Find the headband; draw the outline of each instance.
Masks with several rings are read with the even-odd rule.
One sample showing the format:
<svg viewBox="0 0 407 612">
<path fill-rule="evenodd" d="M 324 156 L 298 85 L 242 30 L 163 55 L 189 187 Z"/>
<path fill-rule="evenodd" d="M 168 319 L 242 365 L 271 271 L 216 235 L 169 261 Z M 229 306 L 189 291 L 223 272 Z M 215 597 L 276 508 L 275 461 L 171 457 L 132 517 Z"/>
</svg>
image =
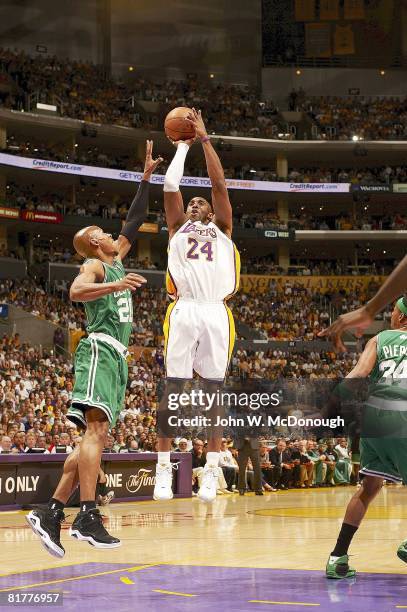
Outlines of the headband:
<svg viewBox="0 0 407 612">
<path fill-rule="evenodd" d="M 405 303 L 405 299 L 404 297 L 400 297 L 396 304 L 399 309 L 401 312 L 403 314 L 407 316 L 407 304 Z"/>
</svg>

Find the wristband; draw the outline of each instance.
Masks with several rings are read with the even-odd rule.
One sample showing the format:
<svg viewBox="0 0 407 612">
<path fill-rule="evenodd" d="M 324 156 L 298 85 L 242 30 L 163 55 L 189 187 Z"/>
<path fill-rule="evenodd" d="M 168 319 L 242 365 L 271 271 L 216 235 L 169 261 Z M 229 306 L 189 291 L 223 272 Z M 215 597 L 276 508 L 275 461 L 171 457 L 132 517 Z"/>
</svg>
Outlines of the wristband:
<svg viewBox="0 0 407 612">
<path fill-rule="evenodd" d="M 209 136 L 206 136 L 201 138 L 201 143 L 203 144 L 210 141 L 210 140 Z"/>
</svg>

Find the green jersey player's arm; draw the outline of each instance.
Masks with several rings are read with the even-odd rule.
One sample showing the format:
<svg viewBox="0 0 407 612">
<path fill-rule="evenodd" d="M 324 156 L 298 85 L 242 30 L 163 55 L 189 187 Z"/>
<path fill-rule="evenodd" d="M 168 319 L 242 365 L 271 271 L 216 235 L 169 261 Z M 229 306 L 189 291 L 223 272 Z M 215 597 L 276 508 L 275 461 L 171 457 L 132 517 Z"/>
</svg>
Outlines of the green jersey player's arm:
<svg viewBox="0 0 407 612">
<path fill-rule="evenodd" d="M 134 291 L 139 287 L 146 282 L 146 279 L 136 274 L 131 273 L 127 275 L 121 280 L 108 283 L 104 283 L 104 267 L 101 261 L 95 259 L 81 266 L 79 275 L 74 280 L 70 289 L 70 300 L 77 302 L 87 302 L 96 300 L 111 293 L 128 289 Z"/>
<path fill-rule="evenodd" d="M 161 156 L 154 160 L 152 157 L 153 147 L 153 141 L 146 140 L 146 152 L 144 170 L 142 179 L 135 197 L 130 207 L 124 224 L 117 241 L 118 247 L 118 252 L 120 259 L 124 258 L 130 250 L 140 227 L 144 222 L 147 216 L 151 175 L 162 161 Z"/>
<path fill-rule="evenodd" d="M 352 370 L 345 378 L 365 378 L 370 375 L 376 363 L 377 357 L 377 336 L 371 338 L 366 345 L 364 350 L 360 356 L 357 364 Z"/>
</svg>

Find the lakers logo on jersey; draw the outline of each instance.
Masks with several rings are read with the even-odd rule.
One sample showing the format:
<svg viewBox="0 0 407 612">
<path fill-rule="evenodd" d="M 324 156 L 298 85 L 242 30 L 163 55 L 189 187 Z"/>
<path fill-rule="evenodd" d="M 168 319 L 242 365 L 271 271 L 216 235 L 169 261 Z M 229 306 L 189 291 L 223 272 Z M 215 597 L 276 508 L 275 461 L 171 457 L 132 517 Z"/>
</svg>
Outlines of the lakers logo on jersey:
<svg viewBox="0 0 407 612">
<path fill-rule="evenodd" d="M 239 288 L 240 260 L 239 254 L 233 242 L 212 222 L 206 224 L 187 221 L 172 238 L 169 245 L 168 258 L 167 290 L 170 295 L 203 301 L 222 301 L 232 296 Z"/>
</svg>

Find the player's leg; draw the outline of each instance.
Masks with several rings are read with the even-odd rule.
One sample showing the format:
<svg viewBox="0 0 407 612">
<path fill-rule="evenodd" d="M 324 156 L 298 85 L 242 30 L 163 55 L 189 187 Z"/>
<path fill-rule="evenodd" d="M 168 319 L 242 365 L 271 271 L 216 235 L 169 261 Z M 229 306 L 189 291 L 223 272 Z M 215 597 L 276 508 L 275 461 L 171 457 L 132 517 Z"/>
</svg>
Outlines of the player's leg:
<svg viewBox="0 0 407 612">
<path fill-rule="evenodd" d="M 234 345 L 235 331 L 233 317 L 229 309 L 223 304 L 197 305 L 194 319 L 199 323 L 200 331 L 199 340 L 192 368 L 201 376 L 201 387 L 207 397 L 211 397 L 213 402 L 210 410 L 206 413 L 211 419 L 212 425 L 208 431 L 208 445 L 207 462 L 205 466 L 201 485 L 198 495 L 202 501 L 211 502 L 216 498 L 216 476 L 219 463 L 219 454 L 223 432 L 223 427 L 218 424 L 220 418 L 225 417 L 225 408 L 220 400 L 229 363 Z"/>
<path fill-rule="evenodd" d="M 97 494 L 98 492 L 97 498 L 98 504 L 104 506 L 109 504 L 115 495 L 113 490 L 108 491 L 107 482 L 107 476 L 100 466 L 98 475 L 97 486 Z"/>
<path fill-rule="evenodd" d="M 336 545 L 328 560 L 326 568 L 326 574 L 328 578 L 334 578 L 338 579 L 355 576 L 355 570 L 349 567 L 348 548 L 365 514 L 370 503 L 382 488 L 383 480 L 387 474 L 392 479 L 394 470 L 390 461 L 386 459 L 382 441 L 374 438 L 361 438 L 360 442 L 361 460 L 363 479 L 362 486 L 355 494 L 348 505 Z"/>
<path fill-rule="evenodd" d="M 338 579 L 355 576 L 355 570 L 349 567 L 348 550 L 352 540 L 363 519 L 370 504 L 380 491 L 383 484 L 383 477 L 365 476 L 363 479 L 361 488 L 357 491 L 349 502 L 337 541 L 335 547 L 330 556 L 327 563 L 326 572 L 327 577 Z"/>
<path fill-rule="evenodd" d="M 173 466 L 171 463 L 171 440 L 168 423 L 169 416 L 177 413 L 170 411 L 168 407 L 170 397 L 178 397 L 182 392 L 184 387 L 185 381 L 176 379 L 167 379 L 165 385 L 164 393 L 159 403 L 157 416 L 158 424 L 158 451 L 153 499 L 157 501 L 161 501 L 168 500 L 173 498 L 172 484 L 173 478 Z"/>
<path fill-rule="evenodd" d="M 111 536 L 104 527 L 102 517 L 97 509 L 95 500 L 96 492 L 96 483 L 99 471 L 102 452 L 109 427 L 109 422 L 105 413 L 98 408 L 91 407 L 86 411 L 87 429 L 81 444 L 78 463 L 81 499 L 80 500 L 80 511 L 76 517 L 70 529 L 70 535 L 81 541 L 85 541 L 98 548 L 114 548 L 120 546 L 120 540 Z"/>
<path fill-rule="evenodd" d="M 28 523 L 36 535 L 38 535 L 45 549 L 54 556 L 61 558 L 65 555 L 65 550 L 60 541 L 60 536 L 61 524 L 65 518 L 63 510 L 68 500 L 78 483 L 78 468 L 79 446 L 77 446 L 71 454 L 66 458 L 63 468 L 63 473 L 56 489 L 46 508 L 37 508 L 31 511 L 26 517 Z"/>
<path fill-rule="evenodd" d="M 192 365 L 197 343 L 197 337 L 196 325 L 190 311 L 191 304 L 180 300 L 169 305 L 163 326 L 165 342 L 165 351 L 166 383 L 162 398 L 159 403 L 157 418 L 158 424 L 158 454 L 155 479 L 155 485 L 153 495 L 154 500 L 167 500 L 172 499 L 173 495 L 172 489 L 173 467 L 170 460 L 171 440 L 168 421 L 170 415 L 176 415 L 176 411 L 169 410 L 169 399 L 179 397 L 183 390 L 185 382 L 193 377 Z"/>
<path fill-rule="evenodd" d="M 80 510 L 70 529 L 70 535 L 81 541 L 85 541 L 98 548 L 114 548 L 120 546 L 120 540 L 111 536 L 104 527 L 102 518 L 96 507 L 96 485 L 99 472 L 102 453 L 109 427 L 115 422 L 121 408 L 118 404 L 118 399 L 123 393 L 123 385 L 127 377 L 127 365 L 122 357 L 112 348 L 104 343 L 91 340 L 93 361 L 90 367 L 91 374 L 87 389 L 87 397 L 83 404 L 75 402 L 76 407 L 81 407 L 86 417 L 86 432 L 80 445 L 79 459 L 78 464 L 80 488 Z"/>
</svg>

